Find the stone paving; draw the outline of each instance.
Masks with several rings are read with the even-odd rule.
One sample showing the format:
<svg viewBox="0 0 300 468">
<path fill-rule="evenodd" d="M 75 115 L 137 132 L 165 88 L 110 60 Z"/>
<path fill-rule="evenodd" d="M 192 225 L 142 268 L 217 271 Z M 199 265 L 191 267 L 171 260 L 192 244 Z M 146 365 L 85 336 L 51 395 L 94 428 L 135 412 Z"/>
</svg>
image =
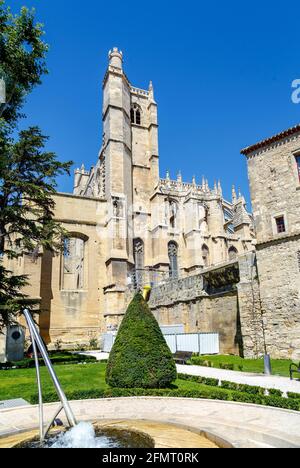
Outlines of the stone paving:
<svg viewBox="0 0 300 468">
<path fill-rule="evenodd" d="M 288 392 L 300 393 L 300 381 L 292 381 L 288 378 L 277 376 L 266 376 L 262 374 L 256 374 L 240 372 L 197 366 L 188 366 L 178 365 L 177 367 L 178 373 L 198 376 L 210 378 L 214 378 L 225 381 L 255 386 L 259 386 L 264 388 L 281 390 L 285 394 Z"/>
</svg>

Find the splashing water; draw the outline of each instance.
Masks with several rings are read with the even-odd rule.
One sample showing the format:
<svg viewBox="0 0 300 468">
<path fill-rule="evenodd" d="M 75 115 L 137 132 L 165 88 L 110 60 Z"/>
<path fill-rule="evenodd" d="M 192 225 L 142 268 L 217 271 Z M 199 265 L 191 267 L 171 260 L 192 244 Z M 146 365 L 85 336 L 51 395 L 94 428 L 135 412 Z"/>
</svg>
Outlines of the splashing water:
<svg viewBox="0 0 300 468">
<path fill-rule="evenodd" d="M 108 448 L 113 447 L 112 442 L 108 437 L 102 436 L 96 437 L 95 431 L 93 426 L 89 423 L 82 422 L 64 434 L 60 434 L 54 443 L 51 447 L 52 448 Z"/>
</svg>

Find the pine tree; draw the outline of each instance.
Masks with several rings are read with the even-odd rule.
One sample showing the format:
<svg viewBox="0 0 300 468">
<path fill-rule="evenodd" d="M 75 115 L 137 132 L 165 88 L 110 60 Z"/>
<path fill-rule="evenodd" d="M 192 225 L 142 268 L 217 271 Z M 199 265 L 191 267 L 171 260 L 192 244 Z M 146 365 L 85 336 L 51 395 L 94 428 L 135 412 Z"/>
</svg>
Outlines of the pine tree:
<svg viewBox="0 0 300 468">
<path fill-rule="evenodd" d="M 72 162 L 60 163 L 53 152 L 44 151 L 47 139 L 38 127 L 31 127 L 26 130 L 20 131 L 16 139 L 15 136 L 19 120 L 25 117 L 21 112 L 26 98 L 33 88 L 41 83 L 42 75 L 47 73 L 45 59 L 48 47 L 42 39 L 43 33 L 42 25 L 35 22 L 35 12 L 23 7 L 19 15 L 12 15 L 9 8 L 5 7 L 4 0 L 0 0 L 0 78 L 5 80 L 6 96 L 5 103 L 0 104 L 0 329 L 15 321 L 15 316 L 20 310 L 20 303 L 26 298 L 22 291 L 27 282 L 27 277 L 14 275 L 4 267 L 3 260 L 4 256 L 12 259 L 17 258 L 25 253 L 33 253 L 44 249 L 55 251 L 61 247 L 61 239 L 64 234 L 62 227 L 53 220 L 54 201 L 52 196 L 55 192 L 57 176 L 69 172 Z"/>
</svg>

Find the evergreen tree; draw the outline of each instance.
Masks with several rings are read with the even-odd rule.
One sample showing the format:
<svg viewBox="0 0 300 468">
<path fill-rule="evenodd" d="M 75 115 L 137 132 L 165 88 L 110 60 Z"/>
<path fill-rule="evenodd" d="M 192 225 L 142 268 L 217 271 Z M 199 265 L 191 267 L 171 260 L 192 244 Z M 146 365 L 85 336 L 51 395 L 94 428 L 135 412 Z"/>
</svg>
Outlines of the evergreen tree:
<svg viewBox="0 0 300 468">
<path fill-rule="evenodd" d="M 132 301 L 128 308 L 119 330 L 117 337 L 109 357 L 106 374 L 106 380 L 109 385 L 113 387 L 126 388 L 165 388 L 175 381 L 177 377 L 176 367 L 170 350 L 157 322 L 141 294 L 137 294 Z"/>
<path fill-rule="evenodd" d="M 16 259 L 25 252 L 34 254 L 43 249 L 54 251 L 61 247 L 61 239 L 64 234 L 62 227 L 53 220 L 54 201 L 52 196 L 55 192 L 57 176 L 69 172 L 72 162 L 60 163 L 53 152 L 44 151 L 47 139 L 38 127 L 31 127 L 26 130 L 20 131 L 16 139 L 15 134 L 20 119 L 25 117 L 21 112 L 27 96 L 41 82 L 41 78 L 47 71 L 45 60 L 48 47 L 42 39 L 43 33 L 42 25 L 35 22 L 35 12 L 23 7 L 19 15 L 12 15 L 10 9 L 5 6 L 4 0 L 0 0 L 0 78 L 5 81 L 6 95 L 5 103 L 0 104 L 0 329 L 13 322 L 20 309 L 20 302 L 26 298 L 21 289 L 27 284 L 27 277 L 14 275 L 4 267 L 3 257 Z"/>
</svg>

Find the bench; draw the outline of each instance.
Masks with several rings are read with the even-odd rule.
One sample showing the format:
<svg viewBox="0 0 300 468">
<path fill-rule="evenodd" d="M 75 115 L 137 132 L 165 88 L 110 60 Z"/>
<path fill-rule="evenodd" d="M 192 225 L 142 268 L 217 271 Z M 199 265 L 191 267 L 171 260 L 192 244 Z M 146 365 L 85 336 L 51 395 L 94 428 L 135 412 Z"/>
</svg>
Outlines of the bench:
<svg viewBox="0 0 300 468">
<path fill-rule="evenodd" d="M 297 373 L 300 374 L 300 363 L 298 364 L 293 363 L 293 364 L 290 365 L 290 379 L 293 380 L 293 374 Z"/>
<path fill-rule="evenodd" d="M 193 353 L 192 352 L 188 352 L 178 351 L 173 356 L 176 363 L 177 364 L 179 364 L 186 365 L 188 360 L 190 360 L 193 355 Z"/>
</svg>

